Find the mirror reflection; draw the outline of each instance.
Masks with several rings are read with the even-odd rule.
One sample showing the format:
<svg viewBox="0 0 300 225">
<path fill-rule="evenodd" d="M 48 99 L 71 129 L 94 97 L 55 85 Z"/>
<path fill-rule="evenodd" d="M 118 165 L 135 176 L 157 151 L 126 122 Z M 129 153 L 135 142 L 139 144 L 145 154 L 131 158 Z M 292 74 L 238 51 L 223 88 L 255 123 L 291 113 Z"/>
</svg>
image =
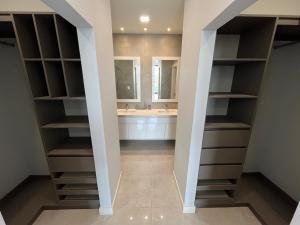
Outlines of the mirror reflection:
<svg viewBox="0 0 300 225">
<path fill-rule="evenodd" d="M 118 102 L 139 102 L 140 100 L 140 58 L 138 57 L 115 57 L 114 63 L 115 65 L 115 71 L 117 98 Z"/>
<path fill-rule="evenodd" d="M 153 57 L 152 62 L 152 102 L 177 102 L 178 94 L 179 71 L 180 62 L 180 58 L 176 57 Z"/>
</svg>

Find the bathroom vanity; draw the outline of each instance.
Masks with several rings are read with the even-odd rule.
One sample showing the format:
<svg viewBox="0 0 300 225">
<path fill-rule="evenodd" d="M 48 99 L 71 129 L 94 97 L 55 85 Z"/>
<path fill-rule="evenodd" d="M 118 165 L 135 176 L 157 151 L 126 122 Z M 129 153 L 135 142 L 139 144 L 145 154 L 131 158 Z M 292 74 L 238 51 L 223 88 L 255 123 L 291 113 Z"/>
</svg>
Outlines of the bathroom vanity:
<svg viewBox="0 0 300 225">
<path fill-rule="evenodd" d="M 119 135 L 120 140 L 175 140 L 176 136 L 176 129 L 177 109 L 153 109 L 149 110 L 123 109 L 118 109 Z"/>
</svg>

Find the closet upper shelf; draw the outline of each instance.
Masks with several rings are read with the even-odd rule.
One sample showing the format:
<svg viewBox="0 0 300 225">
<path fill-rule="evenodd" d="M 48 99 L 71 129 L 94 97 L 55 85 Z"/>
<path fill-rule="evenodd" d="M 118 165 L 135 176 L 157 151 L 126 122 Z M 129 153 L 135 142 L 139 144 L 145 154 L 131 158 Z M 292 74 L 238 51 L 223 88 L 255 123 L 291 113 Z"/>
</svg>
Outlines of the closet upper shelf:
<svg viewBox="0 0 300 225">
<path fill-rule="evenodd" d="M 300 19 L 298 18 L 280 18 L 278 21 L 278 23 L 275 36 L 275 40 L 278 41 L 300 41 Z"/>
<path fill-rule="evenodd" d="M 42 97 L 35 97 L 34 100 L 43 101 L 41 100 L 48 101 L 53 101 L 68 100 L 86 100 L 85 96 L 73 97 L 66 96 L 56 97 L 44 96 Z"/>
<path fill-rule="evenodd" d="M 265 58 L 215 58 L 213 62 L 214 65 L 233 65 L 247 63 L 265 62 L 268 60 Z"/>
</svg>

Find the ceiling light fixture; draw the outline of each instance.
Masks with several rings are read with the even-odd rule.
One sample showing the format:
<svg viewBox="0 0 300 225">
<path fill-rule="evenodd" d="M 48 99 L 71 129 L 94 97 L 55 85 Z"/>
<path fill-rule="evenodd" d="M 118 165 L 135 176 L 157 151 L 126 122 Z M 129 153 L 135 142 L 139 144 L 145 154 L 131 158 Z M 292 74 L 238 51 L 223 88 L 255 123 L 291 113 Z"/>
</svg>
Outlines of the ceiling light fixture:
<svg viewBox="0 0 300 225">
<path fill-rule="evenodd" d="M 147 15 L 144 15 L 140 16 L 140 22 L 144 23 L 148 23 L 150 21 L 150 17 Z"/>
<path fill-rule="evenodd" d="M 168 29 L 167 27 L 167 31 L 170 32 L 171 30 L 170 26 Z"/>
<path fill-rule="evenodd" d="M 144 28 L 145 33 L 147 31 L 149 30 L 146 28 Z"/>
<path fill-rule="evenodd" d="M 124 31 L 124 27 L 121 27 L 120 30 L 123 31 Z"/>
</svg>

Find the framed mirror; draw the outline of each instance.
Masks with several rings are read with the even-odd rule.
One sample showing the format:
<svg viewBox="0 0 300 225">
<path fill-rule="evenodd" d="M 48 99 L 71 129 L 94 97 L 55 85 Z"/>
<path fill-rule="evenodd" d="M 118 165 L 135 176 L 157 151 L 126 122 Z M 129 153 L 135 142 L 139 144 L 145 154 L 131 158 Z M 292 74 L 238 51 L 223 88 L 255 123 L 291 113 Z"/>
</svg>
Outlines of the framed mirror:
<svg viewBox="0 0 300 225">
<path fill-rule="evenodd" d="M 178 102 L 178 87 L 179 81 L 180 61 L 180 57 L 153 57 L 152 60 L 152 102 Z"/>
<path fill-rule="evenodd" d="M 115 57 L 114 58 L 115 74 L 117 97 L 117 102 L 140 102 L 141 100 L 141 91 L 140 86 L 141 88 L 140 79 L 140 57 L 121 56 L 117 56 Z"/>
</svg>

